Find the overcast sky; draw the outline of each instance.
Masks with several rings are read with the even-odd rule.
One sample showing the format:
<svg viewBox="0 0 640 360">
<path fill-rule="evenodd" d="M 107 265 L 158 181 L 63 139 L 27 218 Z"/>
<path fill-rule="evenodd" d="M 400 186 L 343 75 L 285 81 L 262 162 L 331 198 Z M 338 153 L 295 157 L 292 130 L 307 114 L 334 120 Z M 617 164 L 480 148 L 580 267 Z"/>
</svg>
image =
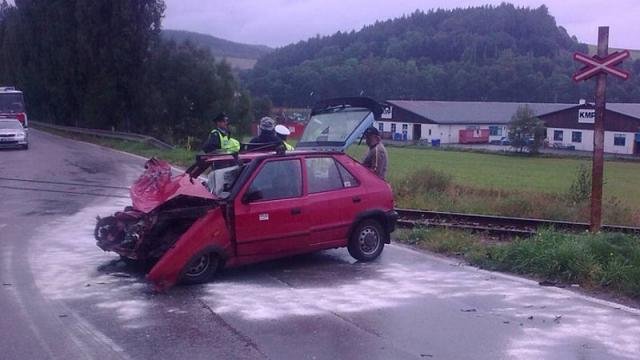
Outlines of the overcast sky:
<svg viewBox="0 0 640 360">
<path fill-rule="evenodd" d="M 359 30 L 365 25 L 411 13 L 417 9 L 448 8 L 498 4 L 503 1 L 475 0 L 448 1 L 444 0 L 279 0 L 165 0 L 167 6 L 163 28 L 195 31 L 238 42 L 265 45 L 276 47 L 307 39 L 316 35 L 329 35 L 339 31 Z M 597 27 L 604 24 L 610 27 L 609 46 L 632 49 L 640 49 L 640 0 L 628 0 L 605 1 L 599 0 L 515 0 L 510 2 L 516 5 L 535 7 L 545 3 L 558 25 L 565 27 L 570 35 L 576 35 L 580 41 L 592 44 L 597 43 Z"/>
</svg>

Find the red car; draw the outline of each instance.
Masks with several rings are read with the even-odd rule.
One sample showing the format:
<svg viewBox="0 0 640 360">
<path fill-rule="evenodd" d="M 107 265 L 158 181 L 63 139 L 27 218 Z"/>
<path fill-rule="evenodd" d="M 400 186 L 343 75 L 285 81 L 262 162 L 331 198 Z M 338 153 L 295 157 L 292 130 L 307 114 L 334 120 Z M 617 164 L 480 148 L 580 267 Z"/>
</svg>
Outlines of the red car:
<svg viewBox="0 0 640 360">
<path fill-rule="evenodd" d="M 169 164 L 154 159 L 147 161 L 146 170 L 131 188 L 132 206 L 98 221 L 95 231 L 98 246 L 106 251 L 113 251 L 128 259 L 150 261 L 154 264 L 146 277 L 159 289 L 165 289 L 180 281 L 184 283 L 199 283 L 207 281 L 222 267 L 231 267 L 298 254 L 346 246 L 352 256 L 361 261 L 370 261 L 378 258 L 396 225 L 397 214 L 394 210 L 392 191 L 388 184 L 342 151 L 360 135 L 381 113 L 381 107 L 372 100 L 364 98 L 326 100 L 315 108 L 296 151 L 247 152 L 238 154 L 210 154 L 198 156 L 196 162 L 183 174 L 172 178 Z M 210 170 L 206 182 L 200 177 Z"/>
</svg>

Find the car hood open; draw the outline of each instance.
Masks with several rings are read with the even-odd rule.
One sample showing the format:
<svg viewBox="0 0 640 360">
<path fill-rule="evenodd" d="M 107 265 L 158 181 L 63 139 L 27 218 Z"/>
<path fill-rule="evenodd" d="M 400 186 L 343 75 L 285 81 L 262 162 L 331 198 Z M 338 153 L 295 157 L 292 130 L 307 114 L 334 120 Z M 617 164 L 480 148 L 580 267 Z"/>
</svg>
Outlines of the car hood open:
<svg viewBox="0 0 640 360">
<path fill-rule="evenodd" d="M 167 162 L 153 158 L 146 162 L 144 172 L 134 183 L 130 189 L 130 194 L 133 208 L 144 213 L 149 213 L 162 204 L 170 200 L 179 196 L 186 196 L 203 198 L 208 199 L 216 199 L 216 197 L 211 193 L 200 183 L 185 173 L 174 177 L 171 176 L 171 167 Z"/>
</svg>

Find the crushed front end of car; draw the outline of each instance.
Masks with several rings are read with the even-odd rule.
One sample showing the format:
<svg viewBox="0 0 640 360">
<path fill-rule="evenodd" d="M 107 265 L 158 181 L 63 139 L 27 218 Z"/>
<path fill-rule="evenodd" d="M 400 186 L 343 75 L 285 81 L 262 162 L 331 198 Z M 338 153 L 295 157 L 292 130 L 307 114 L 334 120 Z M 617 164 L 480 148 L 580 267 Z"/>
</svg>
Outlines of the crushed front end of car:
<svg viewBox="0 0 640 360">
<path fill-rule="evenodd" d="M 169 287 L 179 280 L 181 269 L 185 267 L 185 263 L 204 246 L 201 239 L 195 239 L 194 236 L 207 237 L 197 232 L 189 238 L 189 229 L 200 219 L 211 217 L 205 215 L 222 213 L 214 211 L 219 205 L 215 196 L 202 184 L 187 173 L 172 177 L 170 165 L 163 161 L 152 159 L 145 164 L 145 170 L 132 186 L 130 190 L 132 205 L 110 216 L 98 218 L 94 233 L 98 247 L 105 251 L 112 251 L 127 259 L 135 260 L 154 265 L 150 273 L 155 274 L 153 281 L 157 288 L 162 289 Z M 177 246 L 180 242 L 181 256 L 175 256 L 173 249 Z M 221 225 L 224 229 L 224 220 Z"/>
</svg>

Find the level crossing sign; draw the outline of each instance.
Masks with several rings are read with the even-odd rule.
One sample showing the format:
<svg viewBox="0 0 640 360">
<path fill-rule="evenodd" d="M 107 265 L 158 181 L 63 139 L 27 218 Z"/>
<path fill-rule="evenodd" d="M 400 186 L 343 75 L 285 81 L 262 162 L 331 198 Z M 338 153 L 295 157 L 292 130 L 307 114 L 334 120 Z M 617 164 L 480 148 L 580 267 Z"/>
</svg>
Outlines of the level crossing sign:
<svg viewBox="0 0 640 360">
<path fill-rule="evenodd" d="M 577 51 L 573 55 L 574 60 L 578 61 L 586 65 L 573 75 L 573 80 L 577 82 L 589 79 L 590 78 L 601 73 L 613 75 L 624 80 L 628 79 L 630 75 L 627 71 L 615 67 L 625 59 L 629 58 L 630 54 L 628 50 L 616 51 L 602 58 L 597 55 L 590 57 Z"/>
<path fill-rule="evenodd" d="M 608 54 L 609 26 L 599 26 L 598 31 L 598 53 L 592 57 L 578 52 L 573 54 L 573 59 L 585 65 L 573 75 L 573 80 L 579 82 L 597 76 L 595 103 L 595 108 L 593 144 L 593 153 L 591 191 L 591 213 L 590 219 L 591 231 L 595 233 L 600 231 L 602 219 L 602 195 L 604 164 L 604 127 L 606 103 L 606 79 L 609 74 L 625 80 L 630 76 L 628 72 L 616 67 L 625 59 L 630 57 L 629 50 L 618 51 Z"/>
</svg>

